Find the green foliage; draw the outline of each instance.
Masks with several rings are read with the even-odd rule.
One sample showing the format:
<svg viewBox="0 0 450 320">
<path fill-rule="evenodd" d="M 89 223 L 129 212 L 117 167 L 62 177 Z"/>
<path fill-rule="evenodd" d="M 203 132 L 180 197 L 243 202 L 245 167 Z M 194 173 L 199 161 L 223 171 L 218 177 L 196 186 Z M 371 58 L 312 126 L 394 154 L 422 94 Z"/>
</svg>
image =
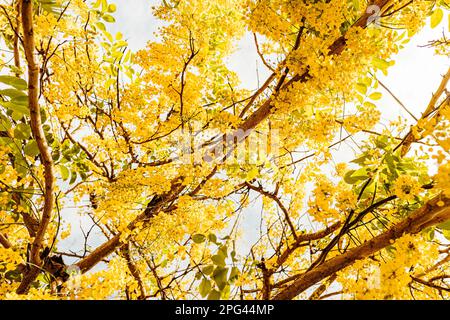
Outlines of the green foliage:
<svg viewBox="0 0 450 320">
<path fill-rule="evenodd" d="M 199 292 L 202 297 L 212 300 L 226 299 L 229 295 L 232 284 L 236 281 L 240 274 L 239 269 L 235 266 L 231 267 L 227 266 L 228 262 L 235 263 L 237 260 L 235 250 L 229 251 L 227 243 L 230 237 L 226 237 L 222 240 L 218 240 L 216 235 L 211 233 L 207 236 L 200 234 L 196 234 L 192 236 L 192 240 L 196 243 L 202 243 L 208 240 L 210 245 L 212 245 L 217 248 L 216 253 L 211 256 L 210 264 L 208 264 L 201 269 L 196 275 L 196 279 L 200 281 L 199 288 Z"/>
<path fill-rule="evenodd" d="M 344 177 L 344 181 L 348 184 L 352 185 L 355 193 L 359 197 L 357 212 L 367 207 L 367 201 L 373 204 L 392 195 L 392 188 L 397 178 L 401 175 L 407 174 L 419 178 L 419 182 L 423 185 L 430 183 L 427 173 L 426 167 L 419 161 L 409 158 L 400 156 L 400 151 L 397 147 L 399 142 L 395 139 L 386 135 L 379 135 L 371 139 L 366 145 L 362 146 L 364 152 L 350 162 L 357 165 L 357 168 L 347 171 Z M 416 197 L 416 201 L 403 205 L 399 205 L 397 212 L 399 215 L 404 216 L 421 206 L 420 198 Z M 371 224 L 374 229 L 384 229 L 384 226 L 388 224 L 388 220 L 383 221 L 383 217 L 378 216 Z"/>
</svg>

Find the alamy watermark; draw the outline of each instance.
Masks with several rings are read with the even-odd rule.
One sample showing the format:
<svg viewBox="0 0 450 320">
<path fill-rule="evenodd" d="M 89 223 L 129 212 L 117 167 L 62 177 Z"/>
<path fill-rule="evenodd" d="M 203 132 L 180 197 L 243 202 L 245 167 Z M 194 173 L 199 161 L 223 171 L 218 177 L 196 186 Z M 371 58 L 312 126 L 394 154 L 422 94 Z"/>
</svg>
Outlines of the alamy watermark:
<svg viewBox="0 0 450 320">
<path fill-rule="evenodd" d="M 225 133 L 218 130 L 209 129 L 195 132 L 186 130 L 176 133 L 168 147 L 155 149 L 152 155 L 154 159 L 169 158 L 178 163 L 196 165 L 204 163 L 214 163 L 219 164 L 231 161 L 243 164 L 258 164 L 269 157 L 276 158 L 280 155 L 280 137 L 278 129 L 271 129 L 266 132 L 255 130 L 249 130 L 237 129 Z"/>
</svg>

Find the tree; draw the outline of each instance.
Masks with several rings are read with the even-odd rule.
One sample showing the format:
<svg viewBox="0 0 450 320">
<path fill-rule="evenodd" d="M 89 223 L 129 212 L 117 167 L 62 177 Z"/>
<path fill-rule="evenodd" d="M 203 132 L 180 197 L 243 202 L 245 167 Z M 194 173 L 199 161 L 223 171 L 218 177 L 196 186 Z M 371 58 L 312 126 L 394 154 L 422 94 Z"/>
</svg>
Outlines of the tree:
<svg viewBox="0 0 450 320">
<path fill-rule="evenodd" d="M 0 200 L 0 298 L 69 299 L 99 299 L 115 297 L 130 299 L 220 299 L 318 299 L 339 295 L 343 298 L 406 299 L 449 299 L 450 179 L 449 145 L 450 97 L 446 88 L 450 77 L 449 69 L 416 124 L 408 128 L 405 121 L 391 122 L 381 132 L 377 101 L 381 96 L 377 72 L 387 73 L 397 52 L 429 21 L 432 27 L 438 26 L 449 7 L 447 1 L 331 0 L 303 1 L 276 0 L 164 1 L 153 10 L 156 17 L 165 21 L 157 39 L 138 52 L 131 52 L 121 32 L 112 36 L 106 25 L 114 22 L 115 5 L 106 1 L 10 0 L 0 6 L 1 44 L 6 53 L 1 61 L 0 120 Z M 239 88 L 239 78 L 224 62 L 246 30 L 253 33 L 258 56 L 272 73 L 254 93 Z M 84 248 L 70 251 L 62 240 L 74 231 L 65 221 L 68 207 L 74 205 L 81 219 L 90 219 L 89 231 L 84 233 Z M 350 139 L 357 140 L 361 151 L 351 163 L 333 164 L 334 148 Z M 256 234 L 239 226 L 243 215 L 252 215 L 260 237 L 245 253 L 241 232 Z M 448 55 L 448 41 L 445 36 L 430 43 L 438 54 Z M 305 156 L 298 156 L 298 150 L 310 150 Z M 431 163 L 436 172 L 427 169 Z"/>
</svg>

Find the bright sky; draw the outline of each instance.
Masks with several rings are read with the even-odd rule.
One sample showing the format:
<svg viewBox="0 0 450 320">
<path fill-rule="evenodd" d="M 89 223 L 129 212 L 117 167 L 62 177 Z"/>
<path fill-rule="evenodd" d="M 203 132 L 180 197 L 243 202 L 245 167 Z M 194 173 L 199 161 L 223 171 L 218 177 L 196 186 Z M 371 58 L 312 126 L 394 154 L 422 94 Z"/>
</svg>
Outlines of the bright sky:
<svg viewBox="0 0 450 320">
<path fill-rule="evenodd" d="M 446 29 L 448 22 L 444 21 L 440 26 L 434 29 L 426 28 L 422 31 L 394 58 L 397 64 L 389 69 L 389 73 L 387 77 L 381 74 L 377 76 L 403 103 L 418 118 L 425 109 L 432 94 L 440 82 L 441 76 L 446 72 L 450 65 L 448 58 L 434 55 L 434 50 L 429 48 L 419 48 L 431 40 L 440 38 L 444 30 L 448 33 Z M 116 0 L 111 2 L 117 3 L 116 24 L 109 24 L 109 29 L 113 34 L 119 31 L 123 33 L 133 51 L 144 48 L 147 42 L 155 39 L 154 34 L 162 23 L 153 17 L 151 8 L 160 2 L 153 0 Z M 255 49 L 253 39 L 248 33 L 238 44 L 238 51 L 228 59 L 228 66 L 240 76 L 243 87 L 253 90 L 257 88 L 257 68 L 261 84 L 269 73 L 260 61 Z M 400 116 L 413 120 L 387 92 L 379 87 L 379 91 L 383 92 L 383 98 L 377 102 L 381 112 L 383 120 L 394 119 Z M 253 214 L 246 215 L 241 226 L 245 231 L 244 247 L 240 250 L 243 254 L 248 248 L 259 236 L 259 229 L 255 222 L 255 214 L 260 215 L 256 205 Z M 70 238 L 63 243 L 74 251 L 83 247 L 83 238 L 78 225 L 72 225 L 74 232 Z M 353 159 L 354 155 L 349 147 L 344 145 L 337 154 L 337 161 L 347 161 Z M 71 218 L 66 216 L 66 220 L 75 221 L 83 226 L 86 231 L 91 224 L 88 220 L 73 217 Z M 90 245 L 95 246 L 100 239 L 94 236 Z M 77 210 L 69 210 L 68 215 L 75 215 Z"/>
<path fill-rule="evenodd" d="M 448 24 L 445 20 L 435 29 L 426 28 L 417 35 L 395 59 L 397 64 L 389 70 L 388 77 L 381 76 L 380 78 L 415 115 L 419 117 L 430 98 L 433 91 L 440 82 L 440 75 L 444 73 L 450 64 L 447 58 L 434 55 L 434 50 L 429 48 L 418 48 L 418 46 L 425 45 L 430 40 L 441 37 Z M 143 48 L 147 42 L 155 39 L 154 34 L 163 23 L 153 17 L 151 7 L 156 5 L 161 1 L 153 0 L 116 0 L 111 2 L 117 3 L 117 12 L 115 13 L 116 23 L 110 25 L 110 31 L 114 33 L 119 31 L 123 33 L 127 39 L 131 49 L 135 51 Z M 256 70 L 259 66 L 260 82 L 264 80 L 268 73 L 257 55 L 252 37 L 248 34 L 238 43 L 238 50 L 231 58 L 228 64 L 231 69 L 240 75 L 243 86 L 249 89 L 257 89 Z M 405 115 L 404 112 L 391 108 L 396 102 L 386 94 L 386 98 L 379 103 L 386 117 Z"/>
</svg>

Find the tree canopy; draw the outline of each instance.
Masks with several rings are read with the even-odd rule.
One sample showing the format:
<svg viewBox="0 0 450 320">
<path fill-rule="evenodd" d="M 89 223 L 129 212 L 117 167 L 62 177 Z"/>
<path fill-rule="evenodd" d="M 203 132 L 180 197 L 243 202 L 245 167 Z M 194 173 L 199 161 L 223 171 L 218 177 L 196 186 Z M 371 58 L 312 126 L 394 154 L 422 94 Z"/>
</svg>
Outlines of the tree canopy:
<svg viewBox="0 0 450 320">
<path fill-rule="evenodd" d="M 0 263 L 0 299 L 327 299 L 450 299 L 450 219 L 450 95 L 447 89 L 450 69 L 443 64 L 441 80 L 411 127 L 405 119 L 383 122 L 378 104 L 383 92 L 391 92 L 376 77 L 381 73 L 388 75 L 398 52 L 426 26 L 444 28 L 444 34 L 428 44 L 439 55 L 449 57 L 448 27 L 444 26 L 450 7 L 447 0 L 210 0 L 164 0 L 152 10 L 155 17 L 163 22 L 154 39 L 139 51 L 131 51 L 123 33 L 110 33 L 118 6 L 105 0 L 3 0 L 0 5 Z M 257 55 L 269 74 L 255 91 L 243 89 L 239 75 L 226 64 L 241 38 L 250 32 Z M 347 142 L 356 148 L 351 161 L 335 162 L 336 149 Z M 85 245 L 73 248 L 63 239 L 80 236 Z M 248 235 L 258 239 L 250 243 Z"/>
</svg>

